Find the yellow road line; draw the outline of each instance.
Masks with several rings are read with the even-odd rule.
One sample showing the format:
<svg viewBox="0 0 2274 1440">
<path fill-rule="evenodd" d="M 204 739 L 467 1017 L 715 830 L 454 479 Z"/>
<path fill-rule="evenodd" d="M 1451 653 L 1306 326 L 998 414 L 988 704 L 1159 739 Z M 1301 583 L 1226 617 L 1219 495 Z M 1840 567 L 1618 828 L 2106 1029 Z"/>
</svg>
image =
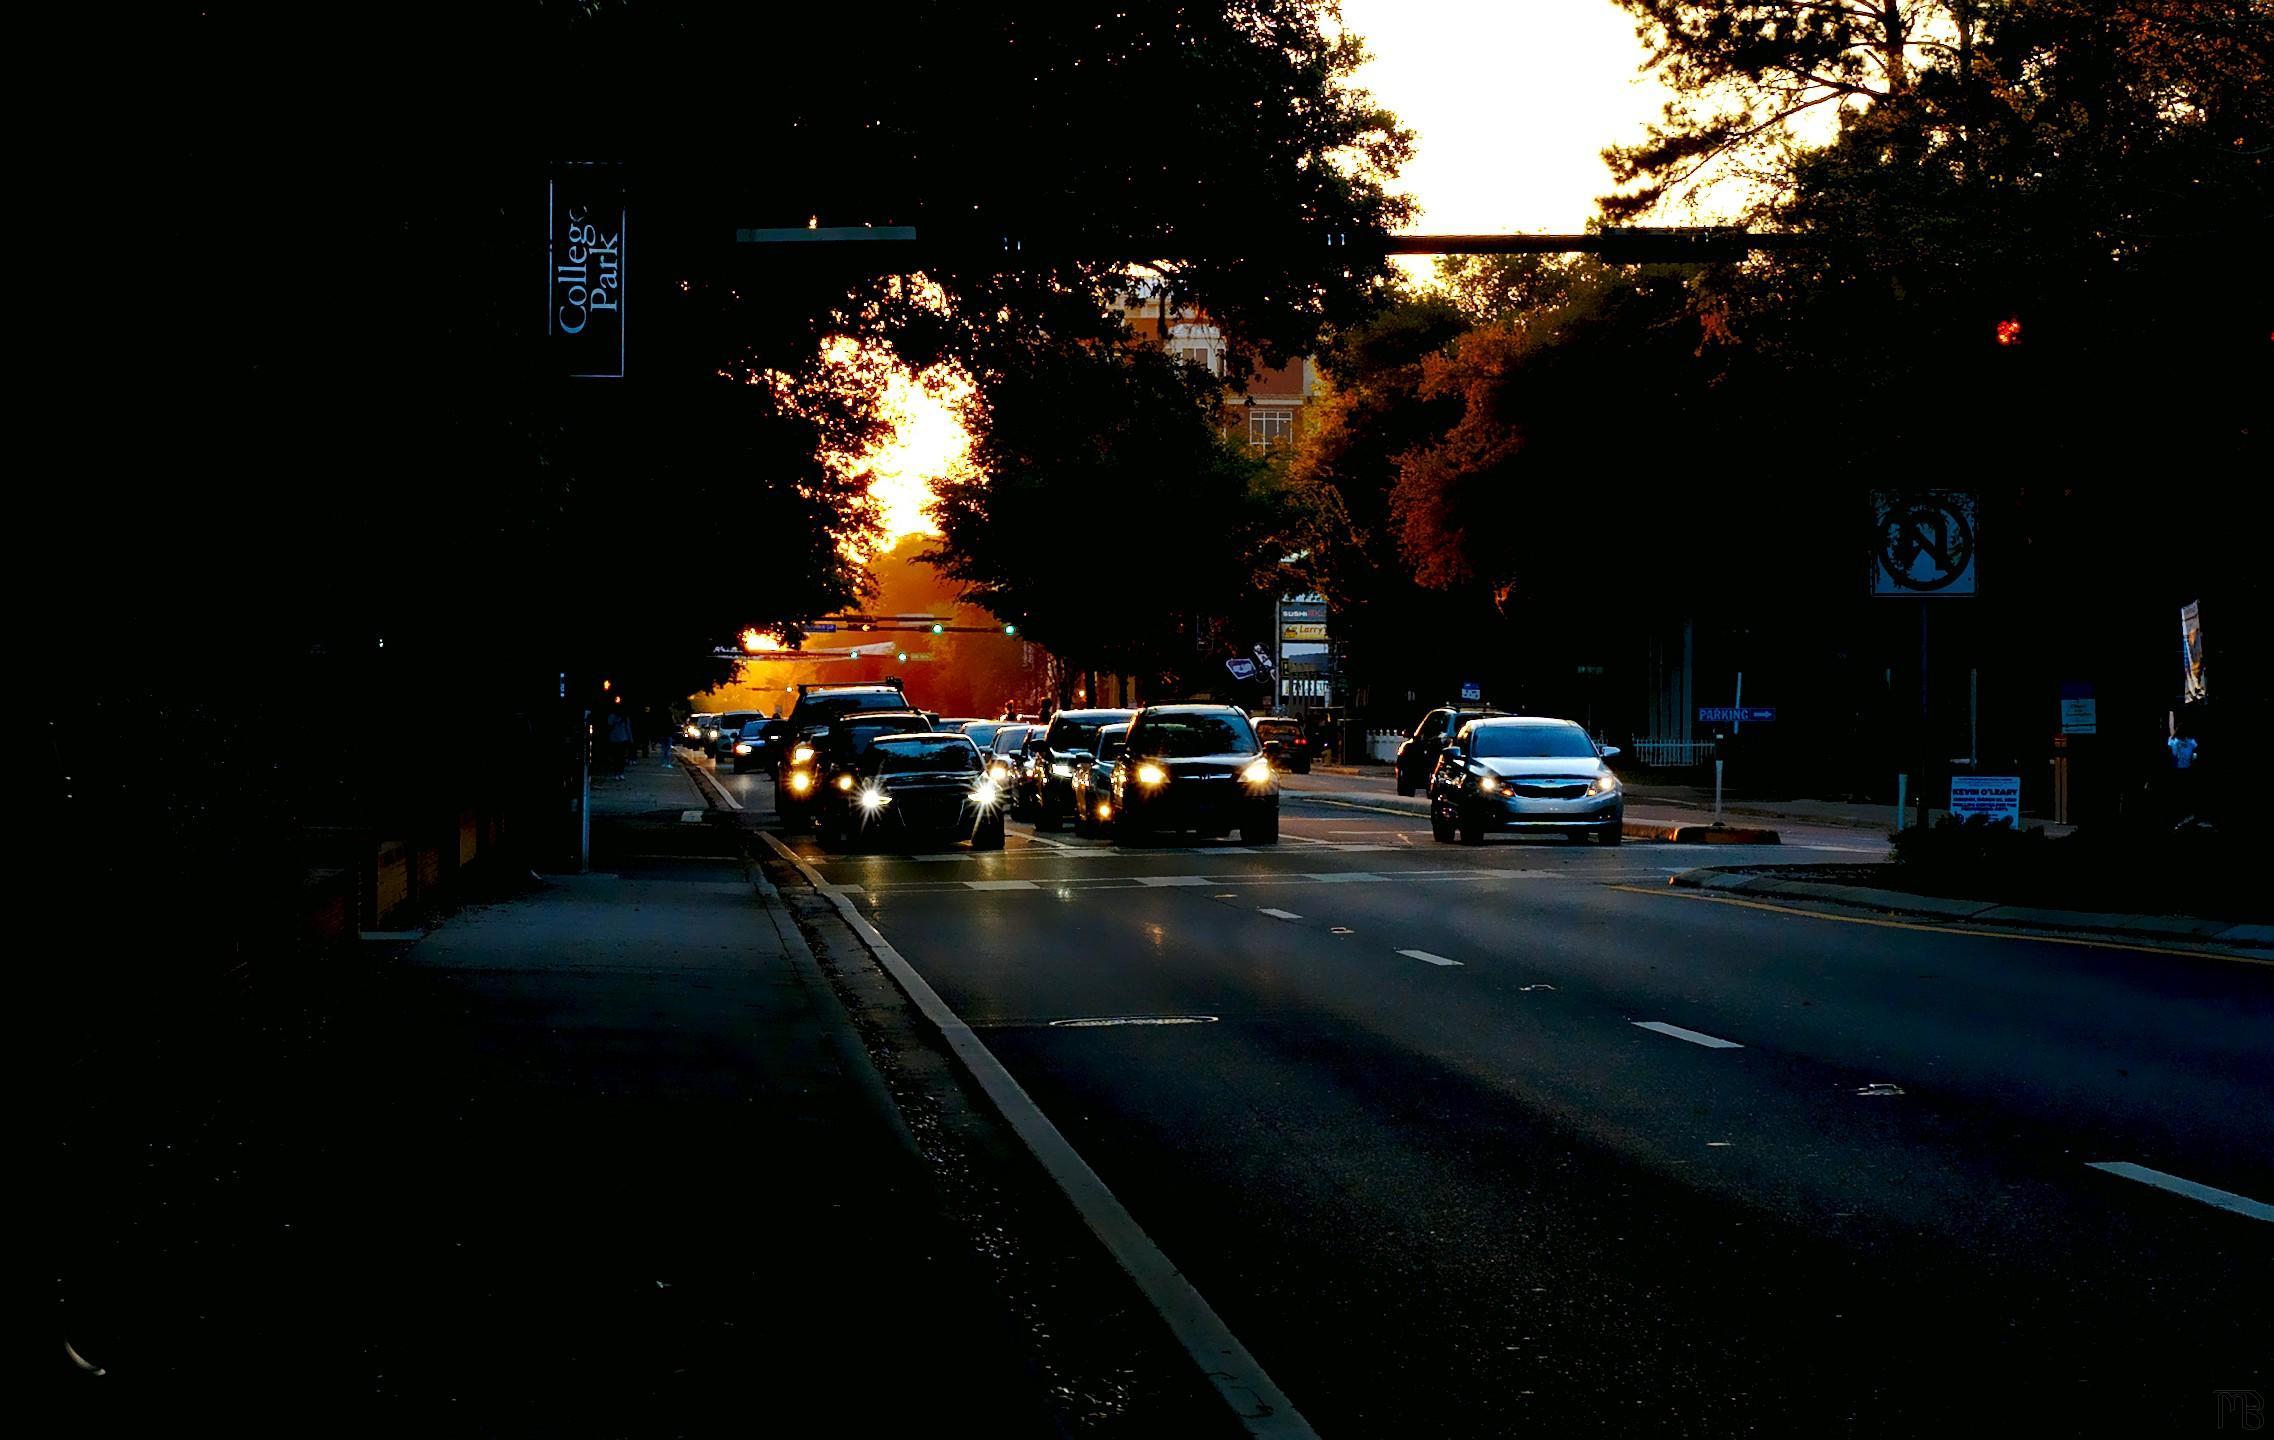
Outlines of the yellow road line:
<svg viewBox="0 0 2274 1440">
<path fill-rule="evenodd" d="M 1833 914 L 1741 897 L 1669 888 L 1613 884 L 1603 887 L 1623 892 L 1726 904 L 1786 915 L 1881 928 L 2012 941 L 2029 941 L 2140 953 L 2212 959 L 2274 969 L 2274 960 L 2245 956 L 2222 951 L 2173 948 L 2130 942 L 2101 940 L 2037 933 L 2022 933 Z"/>
</svg>

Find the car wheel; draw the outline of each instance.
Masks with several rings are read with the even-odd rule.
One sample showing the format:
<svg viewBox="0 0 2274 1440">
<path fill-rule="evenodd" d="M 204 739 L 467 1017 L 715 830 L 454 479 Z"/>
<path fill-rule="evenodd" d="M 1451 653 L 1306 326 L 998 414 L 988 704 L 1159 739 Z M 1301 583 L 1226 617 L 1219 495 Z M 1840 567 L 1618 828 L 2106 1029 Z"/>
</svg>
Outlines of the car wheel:
<svg viewBox="0 0 2274 1440">
<path fill-rule="evenodd" d="M 1000 850 L 1004 848 L 1005 838 L 1005 829 L 1002 816 L 998 813 L 982 821 L 975 830 L 972 839 L 972 848 L 976 850 Z"/>
<path fill-rule="evenodd" d="M 1279 839 L 1279 813 L 1278 806 L 1274 805 L 1249 819 L 1239 827 L 1241 842 L 1245 845 L 1276 845 Z"/>
<path fill-rule="evenodd" d="M 1468 814 L 1463 814 L 1458 817 L 1458 831 L 1460 843 L 1467 846 L 1482 845 L 1485 835 L 1485 830 L 1480 820 Z"/>
<path fill-rule="evenodd" d="M 1307 758 L 1297 763 L 1295 767 L 1295 772 L 1299 774 L 1308 775 L 1311 771 L 1311 761 Z"/>
<path fill-rule="evenodd" d="M 1396 794 L 1402 797 L 1414 795 L 1416 788 L 1401 766 L 1396 773 Z"/>
<path fill-rule="evenodd" d="M 1112 840 L 1116 845 L 1131 846 L 1143 844 L 1147 837 L 1146 831 L 1127 811 L 1118 813 L 1112 824 Z"/>
<path fill-rule="evenodd" d="M 1612 822 L 1597 832 L 1597 840 L 1600 845 L 1609 846 L 1618 846 L 1623 841 L 1623 822 Z"/>
<path fill-rule="evenodd" d="M 1443 808 L 1433 804 L 1430 813 L 1430 821 L 1433 840 L 1439 843 L 1452 843 L 1456 838 L 1456 828 L 1451 815 L 1445 812 Z"/>
<path fill-rule="evenodd" d="M 1061 823 L 1061 816 L 1046 804 L 1037 806 L 1034 812 L 1033 827 L 1036 831 L 1053 833 L 1059 830 Z"/>
</svg>

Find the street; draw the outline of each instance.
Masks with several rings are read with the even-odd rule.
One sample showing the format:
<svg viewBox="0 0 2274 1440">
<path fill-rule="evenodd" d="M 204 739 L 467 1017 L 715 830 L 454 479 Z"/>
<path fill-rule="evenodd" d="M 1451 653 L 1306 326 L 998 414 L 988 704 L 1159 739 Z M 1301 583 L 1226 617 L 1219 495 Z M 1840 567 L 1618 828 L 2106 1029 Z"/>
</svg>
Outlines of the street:
<svg viewBox="0 0 2274 1440">
<path fill-rule="evenodd" d="M 1323 1433 L 1449 1435 L 1632 1430 L 1914 1433 L 1929 1425 L 1996 1418 L 2053 1432 L 2209 1428 L 2218 1391 L 2266 1389 L 2273 1333 L 2263 1302 L 2274 1249 L 2274 972 L 2261 963 L 1809 915 L 1668 893 L 1667 874 L 1705 860 L 1696 847 L 1497 839 L 1480 848 L 1431 844 L 1425 822 L 1348 780 L 1290 776 L 1277 850 L 1207 842 L 1128 849 L 1015 827 L 1003 853 L 831 854 L 802 834 L 789 847 L 854 902 L 984 1040 Z M 716 777 L 753 824 L 770 820 L 767 776 Z M 1788 833 L 1783 859 L 1872 845 L 1868 834 Z M 1712 863 L 1742 863 L 1749 847 L 1715 847 Z"/>
</svg>

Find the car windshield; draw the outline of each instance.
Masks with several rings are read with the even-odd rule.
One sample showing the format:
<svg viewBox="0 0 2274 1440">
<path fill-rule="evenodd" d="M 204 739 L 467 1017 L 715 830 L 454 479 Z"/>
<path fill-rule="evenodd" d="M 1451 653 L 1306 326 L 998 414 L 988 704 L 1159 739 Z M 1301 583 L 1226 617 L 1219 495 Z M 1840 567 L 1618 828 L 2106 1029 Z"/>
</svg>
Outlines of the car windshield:
<svg viewBox="0 0 2274 1440">
<path fill-rule="evenodd" d="M 1100 730 L 1115 721 L 1108 719 L 1081 720 L 1062 717 L 1053 722 L 1047 733 L 1047 743 L 1055 750 L 1094 750 Z"/>
<path fill-rule="evenodd" d="M 928 727 L 920 716 L 896 715 L 888 718 L 842 722 L 833 726 L 828 737 L 830 744 L 842 753 L 859 754 L 881 736 L 923 731 Z"/>
<path fill-rule="evenodd" d="M 1260 738 L 1267 739 L 1287 739 L 1296 737 L 1299 733 L 1299 727 L 1295 721 L 1284 719 L 1260 719 L 1254 722 L 1254 727 Z"/>
<path fill-rule="evenodd" d="M 1235 714 L 1177 713 L 1149 717 L 1135 733 L 1130 747 L 1144 754 L 1170 758 L 1253 752 L 1259 748 L 1247 720 Z"/>
<path fill-rule="evenodd" d="M 877 691 L 824 694 L 808 696 L 801 700 L 800 707 L 806 717 L 817 722 L 830 717 L 867 711 L 907 709 L 907 698 L 898 691 L 881 690 Z"/>
<path fill-rule="evenodd" d="M 718 720 L 721 729 L 738 729 L 749 722 L 764 718 L 753 712 L 736 712 L 723 715 Z"/>
<path fill-rule="evenodd" d="M 1480 725 L 1469 732 L 1470 753 L 1477 758 L 1597 758 L 1596 748 L 1586 733 L 1576 725 Z"/>
<path fill-rule="evenodd" d="M 1006 754 L 1018 748 L 1021 743 L 1029 732 L 1029 727 L 1019 726 L 1011 726 L 999 730 L 994 738 L 993 751 L 998 754 Z"/>
<path fill-rule="evenodd" d="M 979 767 L 979 753 L 967 738 L 951 735 L 932 739 L 912 739 L 898 738 L 879 741 L 870 747 L 872 757 L 876 759 L 878 772 L 884 774 L 926 772 L 948 770 L 969 771 Z"/>
<path fill-rule="evenodd" d="M 747 739 L 762 738 L 767 721 L 761 717 L 745 721 L 741 728 L 741 737 Z"/>
<path fill-rule="evenodd" d="M 1122 755 L 1126 749 L 1128 726 L 1124 724 L 1104 727 L 1099 731 L 1097 753 L 1099 759 L 1110 761 Z"/>
</svg>

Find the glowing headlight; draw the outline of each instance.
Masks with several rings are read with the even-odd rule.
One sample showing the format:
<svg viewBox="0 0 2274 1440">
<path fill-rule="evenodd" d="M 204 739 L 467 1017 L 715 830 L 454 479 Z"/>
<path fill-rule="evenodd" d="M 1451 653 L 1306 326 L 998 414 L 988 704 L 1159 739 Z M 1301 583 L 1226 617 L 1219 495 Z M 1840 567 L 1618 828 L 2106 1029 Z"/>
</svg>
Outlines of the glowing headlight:
<svg viewBox="0 0 2274 1440">
<path fill-rule="evenodd" d="M 1156 787 L 1165 783 L 1168 777 L 1167 772 L 1157 765 L 1149 763 L 1138 765 L 1135 770 L 1135 777 L 1140 784 L 1149 787 Z"/>
<path fill-rule="evenodd" d="M 1260 785 L 1270 782 L 1273 772 L 1267 759 L 1258 759 L 1250 764 L 1241 771 L 1241 777 L 1247 784 Z"/>
<path fill-rule="evenodd" d="M 1107 820 L 1111 818 L 1112 808 L 1110 803 L 1101 801 L 1096 808 L 1096 815 L 1099 820 Z"/>
<path fill-rule="evenodd" d="M 998 783 L 1007 782 L 1011 775 L 1011 767 L 1006 763 L 998 761 L 991 768 L 989 773 L 992 780 Z"/>
<path fill-rule="evenodd" d="M 990 777 L 981 779 L 974 787 L 971 793 L 971 797 L 974 803 L 982 808 L 990 808 L 998 802 L 999 790 L 996 780 Z"/>
<path fill-rule="evenodd" d="M 1478 776 L 1478 789 L 1484 793 L 1495 793 L 1502 788 L 1502 783 L 1497 776 L 1488 773 Z"/>
<path fill-rule="evenodd" d="M 874 812 L 889 803 L 889 798 L 873 786 L 862 790 L 858 798 L 859 803 L 865 811 Z"/>
<path fill-rule="evenodd" d="M 810 762 L 815 758 L 816 752 L 811 745 L 800 744 L 793 750 L 791 758 L 793 764 L 802 765 Z"/>
<path fill-rule="evenodd" d="M 1606 771 L 1596 779 L 1590 788 L 1590 793 L 1600 795 L 1615 793 L 1619 788 L 1619 781 L 1615 775 Z"/>
<path fill-rule="evenodd" d="M 1053 762 L 1050 768 L 1051 776 L 1058 778 L 1071 778 L 1074 773 L 1074 767 L 1068 762 Z"/>
<path fill-rule="evenodd" d="M 849 792 L 854 788 L 855 782 L 854 777 L 849 773 L 838 776 L 835 783 L 838 789 Z"/>
<path fill-rule="evenodd" d="M 747 755 L 752 753 L 752 747 L 750 743 L 746 742 L 737 742 L 734 748 L 735 755 Z"/>
<path fill-rule="evenodd" d="M 809 773 L 802 771 L 796 771 L 789 776 L 789 785 L 793 793 L 802 795 L 810 789 L 812 784 L 812 778 Z"/>
</svg>

